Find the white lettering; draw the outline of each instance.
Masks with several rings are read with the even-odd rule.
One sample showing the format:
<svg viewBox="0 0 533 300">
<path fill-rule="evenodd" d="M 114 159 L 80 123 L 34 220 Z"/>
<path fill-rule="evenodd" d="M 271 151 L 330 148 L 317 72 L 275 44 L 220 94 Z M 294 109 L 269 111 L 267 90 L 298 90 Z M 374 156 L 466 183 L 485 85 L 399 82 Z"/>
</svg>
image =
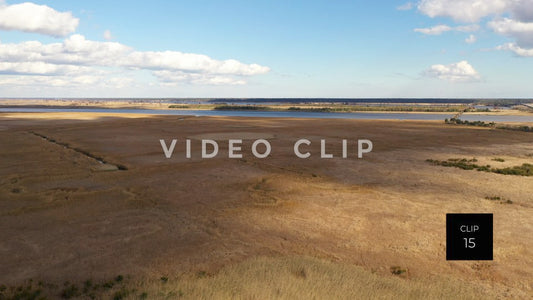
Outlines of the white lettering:
<svg viewBox="0 0 533 300">
<path fill-rule="evenodd" d="M 363 157 L 363 153 L 368 153 L 372 151 L 373 147 L 373 145 L 371 141 L 366 139 L 362 139 L 358 140 L 358 158 L 362 158 Z M 369 147 L 363 148 L 364 147 L 362 146 L 366 144 Z"/>
<path fill-rule="evenodd" d="M 234 151 L 241 151 L 241 147 L 234 146 L 234 144 L 242 144 L 242 140 L 238 139 L 230 139 L 228 142 L 228 157 L 231 158 L 242 158 L 242 154 L 238 153 L 239 154 L 235 154 Z"/>
<path fill-rule="evenodd" d="M 211 158 L 215 157 L 218 153 L 218 144 L 216 141 L 212 140 L 202 140 L 202 158 Z M 208 154 L 207 151 L 206 146 L 207 144 L 211 144 L 213 147 L 213 152 Z"/>
<path fill-rule="evenodd" d="M 311 153 L 307 152 L 303 154 L 300 152 L 299 147 L 302 144 L 310 145 L 311 143 L 309 140 L 305 139 L 299 139 L 294 145 L 294 152 L 297 157 L 302 158 L 306 158 L 310 157 Z"/>
<path fill-rule="evenodd" d="M 326 140 L 322 139 L 321 140 L 321 158 L 332 158 L 333 156 L 332 154 L 328 154 L 324 153 L 327 151 L 325 151 L 326 145 Z"/>
<path fill-rule="evenodd" d="M 160 138 L 160 143 L 164 152 L 165 156 L 167 159 L 171 158 L 173 152 L 177 142 L 177 139 L 173 139 L 171 143 L 170 148 L 167 147 L 165 140 L 161 139 Z"/>
<path fill-rule="evenodd" d="M 255 157 L 260 158 L 265 158 L 270 154 L 271 150 L 271 146 L 269 142 L 267 140 L 263 139 L 257 139 L 252 145 L 252 152 Z M 265 152 L 262 154 L 261 154 L 257 152 L 257 148 L 258 144 L 264 144 L 266 148 Z"/>
</svg>

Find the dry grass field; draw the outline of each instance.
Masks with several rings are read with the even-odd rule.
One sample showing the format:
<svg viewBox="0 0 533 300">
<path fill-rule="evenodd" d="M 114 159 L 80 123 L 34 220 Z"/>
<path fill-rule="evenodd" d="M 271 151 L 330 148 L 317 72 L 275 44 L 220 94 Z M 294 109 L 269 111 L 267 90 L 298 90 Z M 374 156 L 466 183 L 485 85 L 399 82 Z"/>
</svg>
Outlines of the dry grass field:
<svg viewBox="0 0 533 300">
<path fill-rule="evenodd" d="M 533 133 L 451 125 L 431 121 L 247 118 L 163 116 L 45 113 L 2 113 L 0 119 L 0 299 L 23 294 L 45 296 L 49 298 L 130 298 L 134 299 L 217 298 L 265 299 L 270 298 L 343 298 L 347 299 L 438 298 L 463 299 L 480 298 L 531 298 L 533 294 L 533 177 L 506 175 L 433 165 L 426 159 L 475 158 L 479 163 L 501 168 L 533 162 Z M 446 261 L 446 213 L 494 213 L 494 261 Z M 203 137 L 219 141 L 220 150 L 217 158 L 201 159 L 199 144 Z M 255 159 L 250 150 L 252 142 L 259 138 L 268 139 L 273 147 L 269 158 Z M 243 138 L 243 159 L 227 158 L 227 138 Z M 293 143 L 300 138 L 310 139 L 311 158 L 299 159 L 293 153 Z M 373 140 L 374 150 L 357 160 L 354 143 L 362 138 Z M 166 159 L 158 139 L 179 139 L 172 158 Z M 333 159 L 320 159 L 320 139 L 327 139 L 327 151 L 335 154 Z M 350 140 L 349 158 L 340 158 L 342 138 Z M 192 158 L 185 157 L 185 139 L 192 140 Z"/>
</svg>

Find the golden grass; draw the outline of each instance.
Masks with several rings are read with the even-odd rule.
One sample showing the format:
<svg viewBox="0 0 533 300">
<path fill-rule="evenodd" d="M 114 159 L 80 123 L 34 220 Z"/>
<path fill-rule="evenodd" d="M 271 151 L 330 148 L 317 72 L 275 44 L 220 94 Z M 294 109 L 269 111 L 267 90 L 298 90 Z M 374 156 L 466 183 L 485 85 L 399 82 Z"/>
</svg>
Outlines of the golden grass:
<svg viewBox="0 0 533 300">
<path fill-rule="evenodd" d="M 202 271 L 173 278 L 164 276 L 148 280 L 136 279 L 129 275 L 124 276 L 120 275 L 103 282 L 95 282 L 89 279 L 81 283 L 52 284 L 41 282 L 27 282 L 19 286 L 0 286 L 0 299 L 64 298 L 69 299 L 463 299 L 498 298 L 498 296 L 490 293 L 480 285 L 472 285 L 450 277 L 435 277 L 417 280 L 393 275 L 380 275 L 354 265 L 350 265 L 303 256 L 267 257 L 262 256 L 249 259 L 235 265 L 227 266 L 214 275 Z"/>
<path fill-rule="evenodd" d="M 149 300 L 153 298 L 159 299 L 172 298 L 179 296 L 188 299 L 378 299 L 477 299 L 481 297 L 491 297 L 482 287 L 464 283 L 459 280 L 443 277 L 420 280 L 401 278 L 393 275 L 384 276 L 373 273 L 358 266 L 342 264 L 309 257 L 292 256 L 276 258 L 264 257 L 258 257 L 247 260 L 238 264 L 226 267 L 216 274 L 212 275 L 170 279 L 166 284 L 159 280 L 139 284 L 137 290 L 147 292 Z"/>
</svg>

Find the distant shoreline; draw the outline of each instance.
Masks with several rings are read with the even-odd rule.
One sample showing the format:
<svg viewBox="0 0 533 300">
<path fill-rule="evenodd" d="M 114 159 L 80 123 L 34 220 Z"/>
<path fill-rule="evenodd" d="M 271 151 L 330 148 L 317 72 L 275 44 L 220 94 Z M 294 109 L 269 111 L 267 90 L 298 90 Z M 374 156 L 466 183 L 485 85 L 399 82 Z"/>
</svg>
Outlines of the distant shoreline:
<svg viewBox="0 0 533 300">
<path fill-rule="evenodd" d="M 466 115 L 484 115 L 529 116 L 533 115 L 533 110 L 526 105 L 501 108 L 495 107 L 478 109 L 471 106 L 459 103 L 392 103 L 360 103 L 356 104 L 324 103 L 272 103 L 265 104 L 261 103 L 253 104 L 249 103 L 243 104 L 212 103 L 205 101 L 201 103 L 177 103 L 172 100 L 163 100 L 151 99 L 147 100 L 135 99 L 122 100 L 90 99 L 74 99 L 70 100 L 62 99 L 1 99 L 0 108 L 22 108 L 45 109 L 139 109 L 162 110 L 178 110 L 189 111 L 194 110 L 217 111 L 272 111 L 305 112 L 358 113 L 385 113 L 448 114 L 460 113 Z"/>
</svg>

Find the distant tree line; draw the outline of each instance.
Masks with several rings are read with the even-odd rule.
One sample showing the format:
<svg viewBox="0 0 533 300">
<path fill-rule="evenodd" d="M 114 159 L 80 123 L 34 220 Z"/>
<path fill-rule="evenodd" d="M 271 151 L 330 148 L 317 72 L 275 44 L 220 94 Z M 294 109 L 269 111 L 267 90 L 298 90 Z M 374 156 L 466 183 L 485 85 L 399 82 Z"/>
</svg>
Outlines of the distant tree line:
<svg viewBox="0 0 533 300">
<path fill-rule="evenodd" d="M 489 127 L 497 129 L 512 130 L 514 131 L 533 132 L 533 127 L 522 125 L 517 126 L 507 125 L 498 125 L 494 122 L 472 121 L 462 120 L 458 118 L 454 118 L 448 119 L 447 118 L 443 121 L 447 124 L 452 124 L 472 126 L 485 127 Z"/>
</svg>

